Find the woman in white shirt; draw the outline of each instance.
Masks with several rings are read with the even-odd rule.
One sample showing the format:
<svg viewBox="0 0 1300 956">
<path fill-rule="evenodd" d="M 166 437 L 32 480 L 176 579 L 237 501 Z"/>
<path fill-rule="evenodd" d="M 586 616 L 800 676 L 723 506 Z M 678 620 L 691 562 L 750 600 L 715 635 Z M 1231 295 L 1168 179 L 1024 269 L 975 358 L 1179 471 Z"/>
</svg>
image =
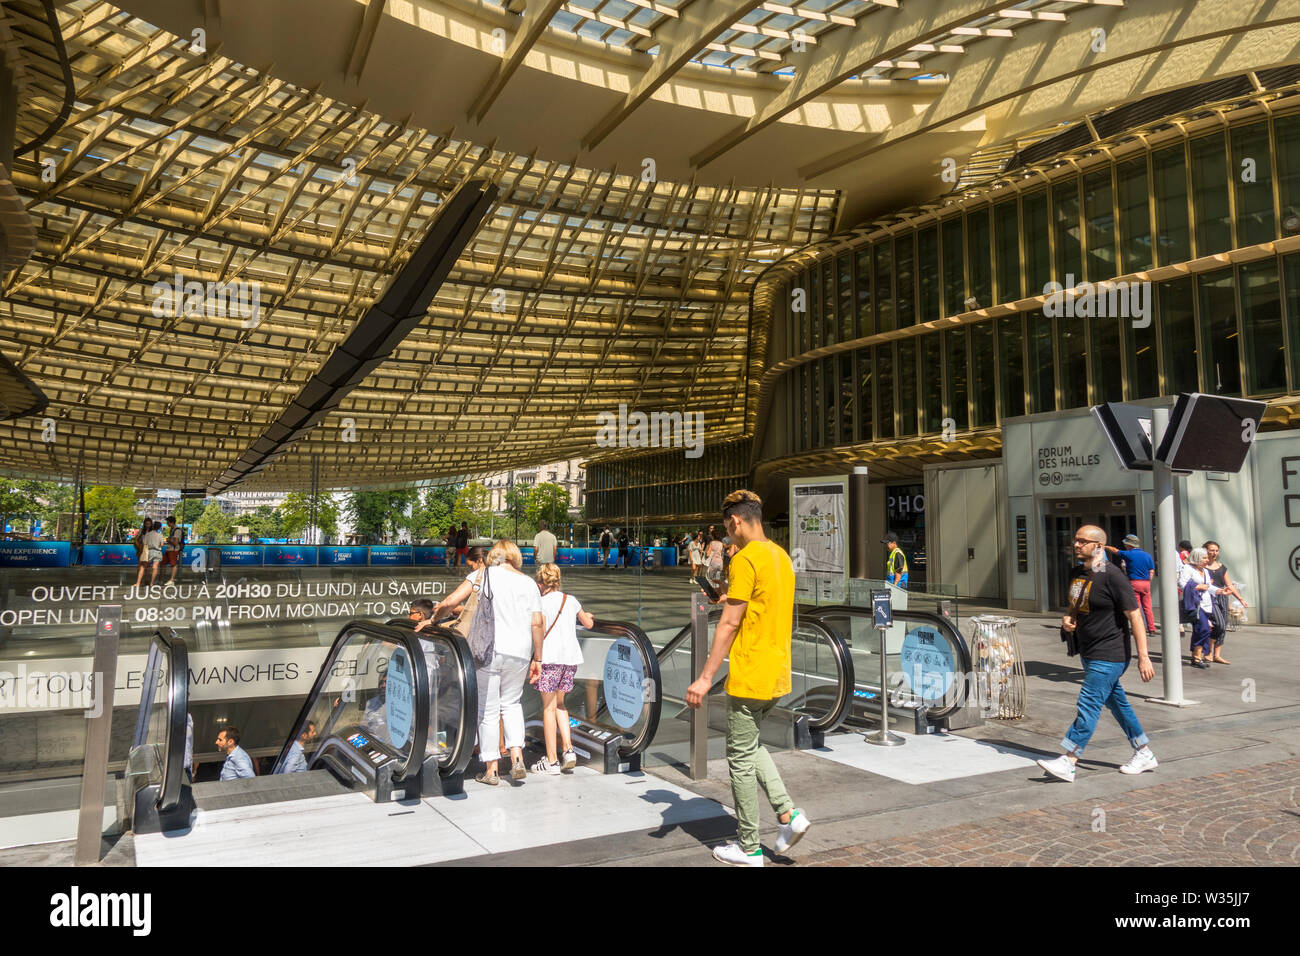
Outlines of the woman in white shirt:
<svg viewBox="0 0 1300 956">
<path fill-rule="evenodd" d="M 583 609 L 577 598 L 560 591 L 561 571 L 554 563 L 548 563 L 538 569 L 537 580 L 540 589 L 545 631 L 543 641 L 541 674 L 535 681 L 543 702 L 543 724 L 546 753 L 532 768 L 535 772 L 554 774 L 571 771 L 576 765 L 576 755 L 573 750 L 569 726 L 569 715 L 564 703 L 565 695 L 573 690 L 575 673 L 584 660 L 575 629 L 578 623 L 587 628 L 594 626 L 594 617 Z M 563 745 L 562 762 L 556 760 L 556 739 L 557 728 Z"/>
<path fill-rule="evenodd" d="M 1204 658 L 1210 651 L 1210 641 L 1211 635 L 1210 616 L 1213 612 L 1212 596 L 1222 590 L 1214 585 L 1210 574 L 1206 567 L 1208 563 L 1208 551 L 1204 548 L 1193 548 L 1190 553 L 1187 561 L 1180 566 L 1178 584 L 1181 598 L 1190 584 L 1194 584 L 1195 589 L 1200 595 L 1193 624 L 1192 645 L 1193 655 L 1192 666 L 1202 669 L 1208 669 L 1210 665 Z"/>
<path fill-rule="evenodd" d="M 491 661 L 477 667 L 479 738 L 480 757 L 485 763 L 485 772 L 475 777 L 480 783 L 498 785 L 497 759 L 486 759 L 499 752 L 498 718 L 504 723 L 506 745 L 512 758 L 511 778 L 520 782 L 527 776 L 522 754 L 524 742 L 524 717 L 520 702 L 525 679 L 535 681 L 541 674 L 543 623 L 540 595 L 534 581 L 521 572 L 523 555 L 512 541 L 501 540 L 488 552 L 485 569 L 468 576 L 454 591 L 434 607 L 434 620 L 446 608 L 454 607 L 466 601 L 482 575 L 486 575 L 494 618 L 494 654 Z M 483 595 L 480 591 L 478 614 L 483 612 Z"/>
<path fill-rule="evenodd" d="M 157 527 L 151 519 L 146 519 L 141 532 L 142 536 L 139 563 L 139 569 L 136 585 L 138 589 L 141 585 L 147 568 L 150 573 L 149 585 L 153 584 L 157 577 L 164 544 L 163 538 Z"/>
</svg>

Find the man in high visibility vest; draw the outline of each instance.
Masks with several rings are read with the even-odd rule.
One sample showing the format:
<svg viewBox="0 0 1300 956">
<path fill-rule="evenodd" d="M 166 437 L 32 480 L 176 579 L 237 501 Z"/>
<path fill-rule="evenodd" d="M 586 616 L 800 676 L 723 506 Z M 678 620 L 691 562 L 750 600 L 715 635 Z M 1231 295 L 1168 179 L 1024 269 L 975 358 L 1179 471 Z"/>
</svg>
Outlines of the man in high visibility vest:
<svg viewBox="0 0 1300 956">
<path fill-rule="evenodd" d="M 908 582 L 908 567 L 906 558 L 898 543 L 897 533 L 890 531 L 880 541 L 887 545 L 888 551 L 885 575 L 888 582 L 898 587 L 906 589 Z"/>
</svg>

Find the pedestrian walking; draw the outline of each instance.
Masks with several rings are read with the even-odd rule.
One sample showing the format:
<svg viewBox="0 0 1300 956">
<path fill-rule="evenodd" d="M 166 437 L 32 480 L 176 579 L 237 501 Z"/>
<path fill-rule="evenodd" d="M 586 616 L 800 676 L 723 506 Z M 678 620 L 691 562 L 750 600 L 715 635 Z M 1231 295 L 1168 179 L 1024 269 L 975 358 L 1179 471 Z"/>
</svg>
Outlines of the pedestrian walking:
<svg viewBox="0 0 1300 956">
<path fill-rule="evenodd" d="M 1155 675 L 1149 656 L 1145 628 L 1132 587 L 1125 573 L 1104 559 L 1106 535 L 1100 527 L 1085 525 L 1076 530 L 1073 545 L 1078 564 L 1072 571 L 1069 586 L 1069 607 L 1062 620 L 1061 637 L 1072 655 L 1079 654 L 1085 675 L 1078 697 L 1076 717 L 1060 744 L 1066 753 L 1052 760 L 1040 759 L 1036 763 L 1050 775 L 1072 784 L 1075 779 L 1077 760 L 1092 737 L 1103 706 L 1111 711 L 1135 750 L 1132 758 L 1118 769 L 1129 775 L 1155 769 L 1158 764 L 1143 730 L 1120 683 L 1136 645 L 1141 680 L 1148 683 Z"/>
<path fill-rule="evenodd" d="M 1154 619 L 1151 600 L 1151 580 L 1154 573 L 1154 560 L 1150 554 L 1141 549 L 1141 542 L 1136 534 L 1129 534 L 1123 539 L 1124 551 L 1109 545 L 1105 545 L 1105 551 L 1118 557 L 1123 563 L 1123 568 L 1129 580 L 1144 616 L 1148 633 L 1154 633 L 1157 629 Z"/>
<path fill-rule="evenodd" d="M 742 866 L 763 866 L 764 858 L 759 839 L 758 791 L 760 784 L 779 820 L 776 851 L 781 854 L 798 842 L 811 826 L 806 814 L 794 806 L 769 753 L 760 744 L 759 729 L 765 716 L 791 688 L 791 648 L 795 579 L 791 561 L 786 551 L 766 537 L 762 523 L 762 501 L 753 491 L 737 490 L 724 498 L 722 511 L 726 531 L 739 548 L 731 563 L 728 589 L 717 599 L 725 604 L 707 661 L 700 676 L 688 687 L 686 697 L 689 707 L 698 708 L 712 687 L 715 675 L 729 656 L 729 669 L 726 686 L 726 754 L 737 818 L 738 841 L 717 847 L 712 854 L 720 862 Z"/>
<path fill-rule="evenodd" d="M 1193 548 L 1189 553 L 1188 559 L 1181 567 L 1179 582 L 1182 609 L 1190 615 L 1192 630 L 1192 666 L 1201 669 L 1208 669 L 1210 665 L 1207 659 L 1211 651 L 1211 618 L 1214 612 L 1213 598 L 1219 591 L 1206 567 L 1208 563 L 1208 551 L 1204 548 Z"/>
<path fill-rule="evenodd" d="M 572 771 L 577 764 L 570 733 L 569 713 L 565 705 L 565 696 L 574 689 L 574 677 L 585 659 L 575 630 L 579 623 L 586 628 L 594 627 L 594 617 L 584 609 L 577 598 L 561 590 L 562 570 L 552 562 L 539 567 L 537 576 L 544 622 L 541 672 L 534 682 L 543 700 L 543 731 L 546 753 L 531 769 L 539 773 L 555 774 Z M 557 730 L 563 749 L 557 759 Z"/>
<path fill-rule="evenodd" d="M 1220 590 L 1212 596 L 1213 612 L 1211 623 L 1211 661 L 1225 665 L 1231 663 L 1222 657 L 1221 652 L 1228 626 L 1230 599 L 1234 596 L 1244 608 L 1249 606 L 1240 592 L 1231 579 L 1227 566 L 1220 561 L 1220 546 L 1217 541 L 1209 540 L 1203 545 L 1207 553 L 1206 569 L 1210 574 L 1212 582 Z"/>
<path fill-rule="evenodd" d="M 887 546 L 886 571 L 886 581 L 899 588 L 906 589 L 908 584 L 908 565 L 906 556 L 899 545 L 899 539 L 897 533 L 890 531 L 880 541 Z"/>
</svg>

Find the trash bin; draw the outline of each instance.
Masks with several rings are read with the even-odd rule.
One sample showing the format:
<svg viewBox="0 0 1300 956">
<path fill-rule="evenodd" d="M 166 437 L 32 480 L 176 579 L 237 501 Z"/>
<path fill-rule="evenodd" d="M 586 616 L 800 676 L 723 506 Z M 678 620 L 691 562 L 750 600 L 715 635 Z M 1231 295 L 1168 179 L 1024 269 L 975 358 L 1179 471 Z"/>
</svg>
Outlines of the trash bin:
<svg viewBox="0 0 1300 956">
<path fill-rule="evenodd" d="M 1018 619 L 999 615 L 978 615 L 971 618 L 974 631 L 972 645 L 972 660 L 982 716 L 987 718 L 1018 719 L 1024 717 L 1026 705 L 1026 678 L 1024 665 L 1019 646 L 1017 629 Z"/>
</svg>

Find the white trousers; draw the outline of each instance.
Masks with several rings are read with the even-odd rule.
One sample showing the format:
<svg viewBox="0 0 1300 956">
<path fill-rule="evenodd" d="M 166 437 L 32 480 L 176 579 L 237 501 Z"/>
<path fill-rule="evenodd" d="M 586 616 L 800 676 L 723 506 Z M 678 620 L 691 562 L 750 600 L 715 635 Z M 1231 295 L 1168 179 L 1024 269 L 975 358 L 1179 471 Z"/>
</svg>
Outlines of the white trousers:
<svg viewBox="0 0 1300 956">
<path fill-rule="evenodd" d="M 499 759 L 500 744 L 498 719 L 504 722 L 506 747 L 524 747 L 524 717 L 520 702 L 529 668 L 529 660 L 496 653 L 489 664 L 476 669 L 477 679 L 480 759 L 486 762 Z"/>
</svg>

